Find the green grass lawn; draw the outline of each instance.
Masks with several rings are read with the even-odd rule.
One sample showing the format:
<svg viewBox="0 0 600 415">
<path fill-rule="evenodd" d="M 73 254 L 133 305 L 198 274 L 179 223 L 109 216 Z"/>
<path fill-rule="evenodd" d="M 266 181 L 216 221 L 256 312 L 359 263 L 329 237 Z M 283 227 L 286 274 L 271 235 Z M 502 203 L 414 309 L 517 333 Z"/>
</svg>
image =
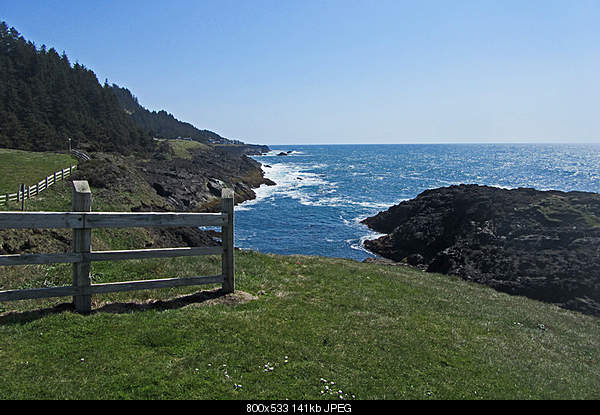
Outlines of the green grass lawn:
<svg viewBox="0 0 600 415">
<path fill-rule="evenodd" d="M 48 176 L 55 172 L 77 164 L 77 160 L 67 154 L 51 153 L 46 152 L 40 153 L 0 148 L 0 194 L 11 193 L 16 193 L 20 184 L 24 183 L 28 185 L 32 185 L 39 182 Z"/>
<path fill-rule="evenodd" d="M 236 255 L 237 295 L 205 301 L 193 295 L 195 288 L 158 290 L 93 296 L 96 313 L 81 317 L 58 304 L 70 299 L 37 300 L 0 304 L 0 360 L 2 364 L 0 398 L 179 399 L 334 399 L 340 389 L 345 398 L 368 399 L 570 399 L 600 398 L 600 320 L 525 298 L 506 295 L 486 287 L 443 276 L 406 268 L 367 264 L 346 260 L 315 257 L 266 255 L 239 251 Z M 132 279 L 211 274 L 220 269 L 219 257 L 93 263 L 94 282 L 124 281 Z M 70 266 L 0 267 L 4 282 L 13 288 L 70 284 Z M 333 394 L 328 394 L 321 379 L 326 379 Z"/>
</svg>

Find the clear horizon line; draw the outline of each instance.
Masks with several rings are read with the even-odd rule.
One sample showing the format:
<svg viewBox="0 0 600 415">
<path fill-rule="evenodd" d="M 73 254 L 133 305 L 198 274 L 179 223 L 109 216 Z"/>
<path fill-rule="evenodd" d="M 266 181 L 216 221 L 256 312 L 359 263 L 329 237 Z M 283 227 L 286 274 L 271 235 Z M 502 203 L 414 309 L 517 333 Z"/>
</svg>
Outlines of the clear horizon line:
<svg viewBox="0 0 600 415">
<path fill-rule="evenodd" d="M 298 142 L 292 143 L 270 143 L 246 142 L 246 144 L 263 145 L 274 145 L 278 146 L 291 145 L 316 145 L 314 146 L 323 145 L 393 145 L 416 144 L 600 144 L 600 138 L 597 142 L 585 141 L 575 141 L 571 140 L 565 141 L 529 141 L 525 140 L 521 141 L 520 140 L 512 141 L 410 141 L 390 143 L 390 142 L 329 142 L 317 143 L 313 142 L 307 143 Z"/>
</svg>

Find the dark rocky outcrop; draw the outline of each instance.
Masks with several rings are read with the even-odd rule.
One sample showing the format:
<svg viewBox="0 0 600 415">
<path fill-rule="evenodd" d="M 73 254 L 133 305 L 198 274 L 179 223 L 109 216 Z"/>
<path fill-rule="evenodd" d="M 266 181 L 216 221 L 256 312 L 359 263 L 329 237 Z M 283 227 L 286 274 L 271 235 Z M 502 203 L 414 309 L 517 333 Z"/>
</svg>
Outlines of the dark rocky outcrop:
<svg viewBox="0 0 600 415">
<path fill-rule="evenodd" d="M 140 164 L 142 173 L 159 195 L 167 198 L 169 204 L 176 210 L 203 211 L 213 211 L 221 207 L 218 205 L 222 188 L 234 188 L 236 204 L 257 197 L 252 189 L 264 184 L 275 184 L 264 176 L 259 163 L 244 155 L 221 148 L 216 148 L 210 151 L 199 151 L 195 153 L 192 159 L 153 160 Z"/>
<path fill-rule="evenodd" d="M 580 192 L 541 191 L 523 188 L 509 190 L 477 185 L 461 185 L 425 191 L 416 198 L 401 203 L 362 222 L 374 230 L 388 235 L 365 243 L 366 248 L 386 258 L 419 266 L 428 271 L 460 276 L 464 279 L 488 285 L 504 292 L 554 303 L 566 308 L 600 316 L 600 194 Z"/>
</svg>

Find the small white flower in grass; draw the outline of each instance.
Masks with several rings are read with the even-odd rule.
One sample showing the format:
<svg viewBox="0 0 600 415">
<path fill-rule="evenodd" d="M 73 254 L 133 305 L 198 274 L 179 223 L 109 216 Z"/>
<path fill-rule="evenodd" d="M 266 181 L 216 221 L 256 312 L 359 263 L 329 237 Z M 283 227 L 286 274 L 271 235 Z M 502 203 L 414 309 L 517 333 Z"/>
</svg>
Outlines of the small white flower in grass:
<svg viewBox="0 0 600 415">
<path fill-rule="evenodd" d="M 82 358 L 81 357 L 80 362 L 84 362 L 85 360 L 86 359 Z"/>
</svg>

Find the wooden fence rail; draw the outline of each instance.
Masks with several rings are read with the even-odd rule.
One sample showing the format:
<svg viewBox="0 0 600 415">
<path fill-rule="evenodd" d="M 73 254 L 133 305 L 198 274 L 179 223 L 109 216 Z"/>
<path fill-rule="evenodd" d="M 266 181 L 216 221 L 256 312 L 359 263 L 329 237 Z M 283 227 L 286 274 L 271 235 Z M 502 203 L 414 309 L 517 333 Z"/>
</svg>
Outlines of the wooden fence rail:
<svg viewBox="0 0 600 415">
<path fill-rule="evenodd" d="M 17 202 L 21 202 L 30 198 L 46 190 L 51 186 L 55 184 L 59 181 L 63 180 L 72 175 L 72 171 L 76 169 L 77 165 L 73 165 L 53 173 L 41 181 L 33 185 L 21 185 L 16 193 L 6 193 L 0 195 L 0 206 L 12 201 Z"/>
<path fill-rule="evenodd" d="M 87 181 L 73 181 L 72 212 L 0 212 L 0 229 L 7 228 L 17 229 L 28 228 L 71 228 L 73 232 L 73 248 L 71 253 L 42 254 L 0 255 L 0 266 L 60 263 L 73 263 L 73 286 L 0 291 L 0 301 L 11 301 L 42 298 L 72 296 L 77 311 L 86 313 L 91 311 L 91 295 L 103 293 L 220 283 L 225 293 L 231 293 L 235 290 L 233 230 L 234 226 L 233 191 L 228 189 L 222 191 L 222 213 L 111 213 L 91 212 L 91 194 Z M 114 251 L 91 251 L 91 233 L 93 228 L 158 227 L 181 227 L 191 227 L 208 226 L 220 226 L 222 230 L 222 246 L 212 247 L 192 247 Z M 220 275 L 135 281 L 101 284 L 91 284 L 90 272 L 91 262 L 155 258 L 166 258 L 203 255 L 220 255 L 222 259 L 222 271 Z"/>
</svg>

